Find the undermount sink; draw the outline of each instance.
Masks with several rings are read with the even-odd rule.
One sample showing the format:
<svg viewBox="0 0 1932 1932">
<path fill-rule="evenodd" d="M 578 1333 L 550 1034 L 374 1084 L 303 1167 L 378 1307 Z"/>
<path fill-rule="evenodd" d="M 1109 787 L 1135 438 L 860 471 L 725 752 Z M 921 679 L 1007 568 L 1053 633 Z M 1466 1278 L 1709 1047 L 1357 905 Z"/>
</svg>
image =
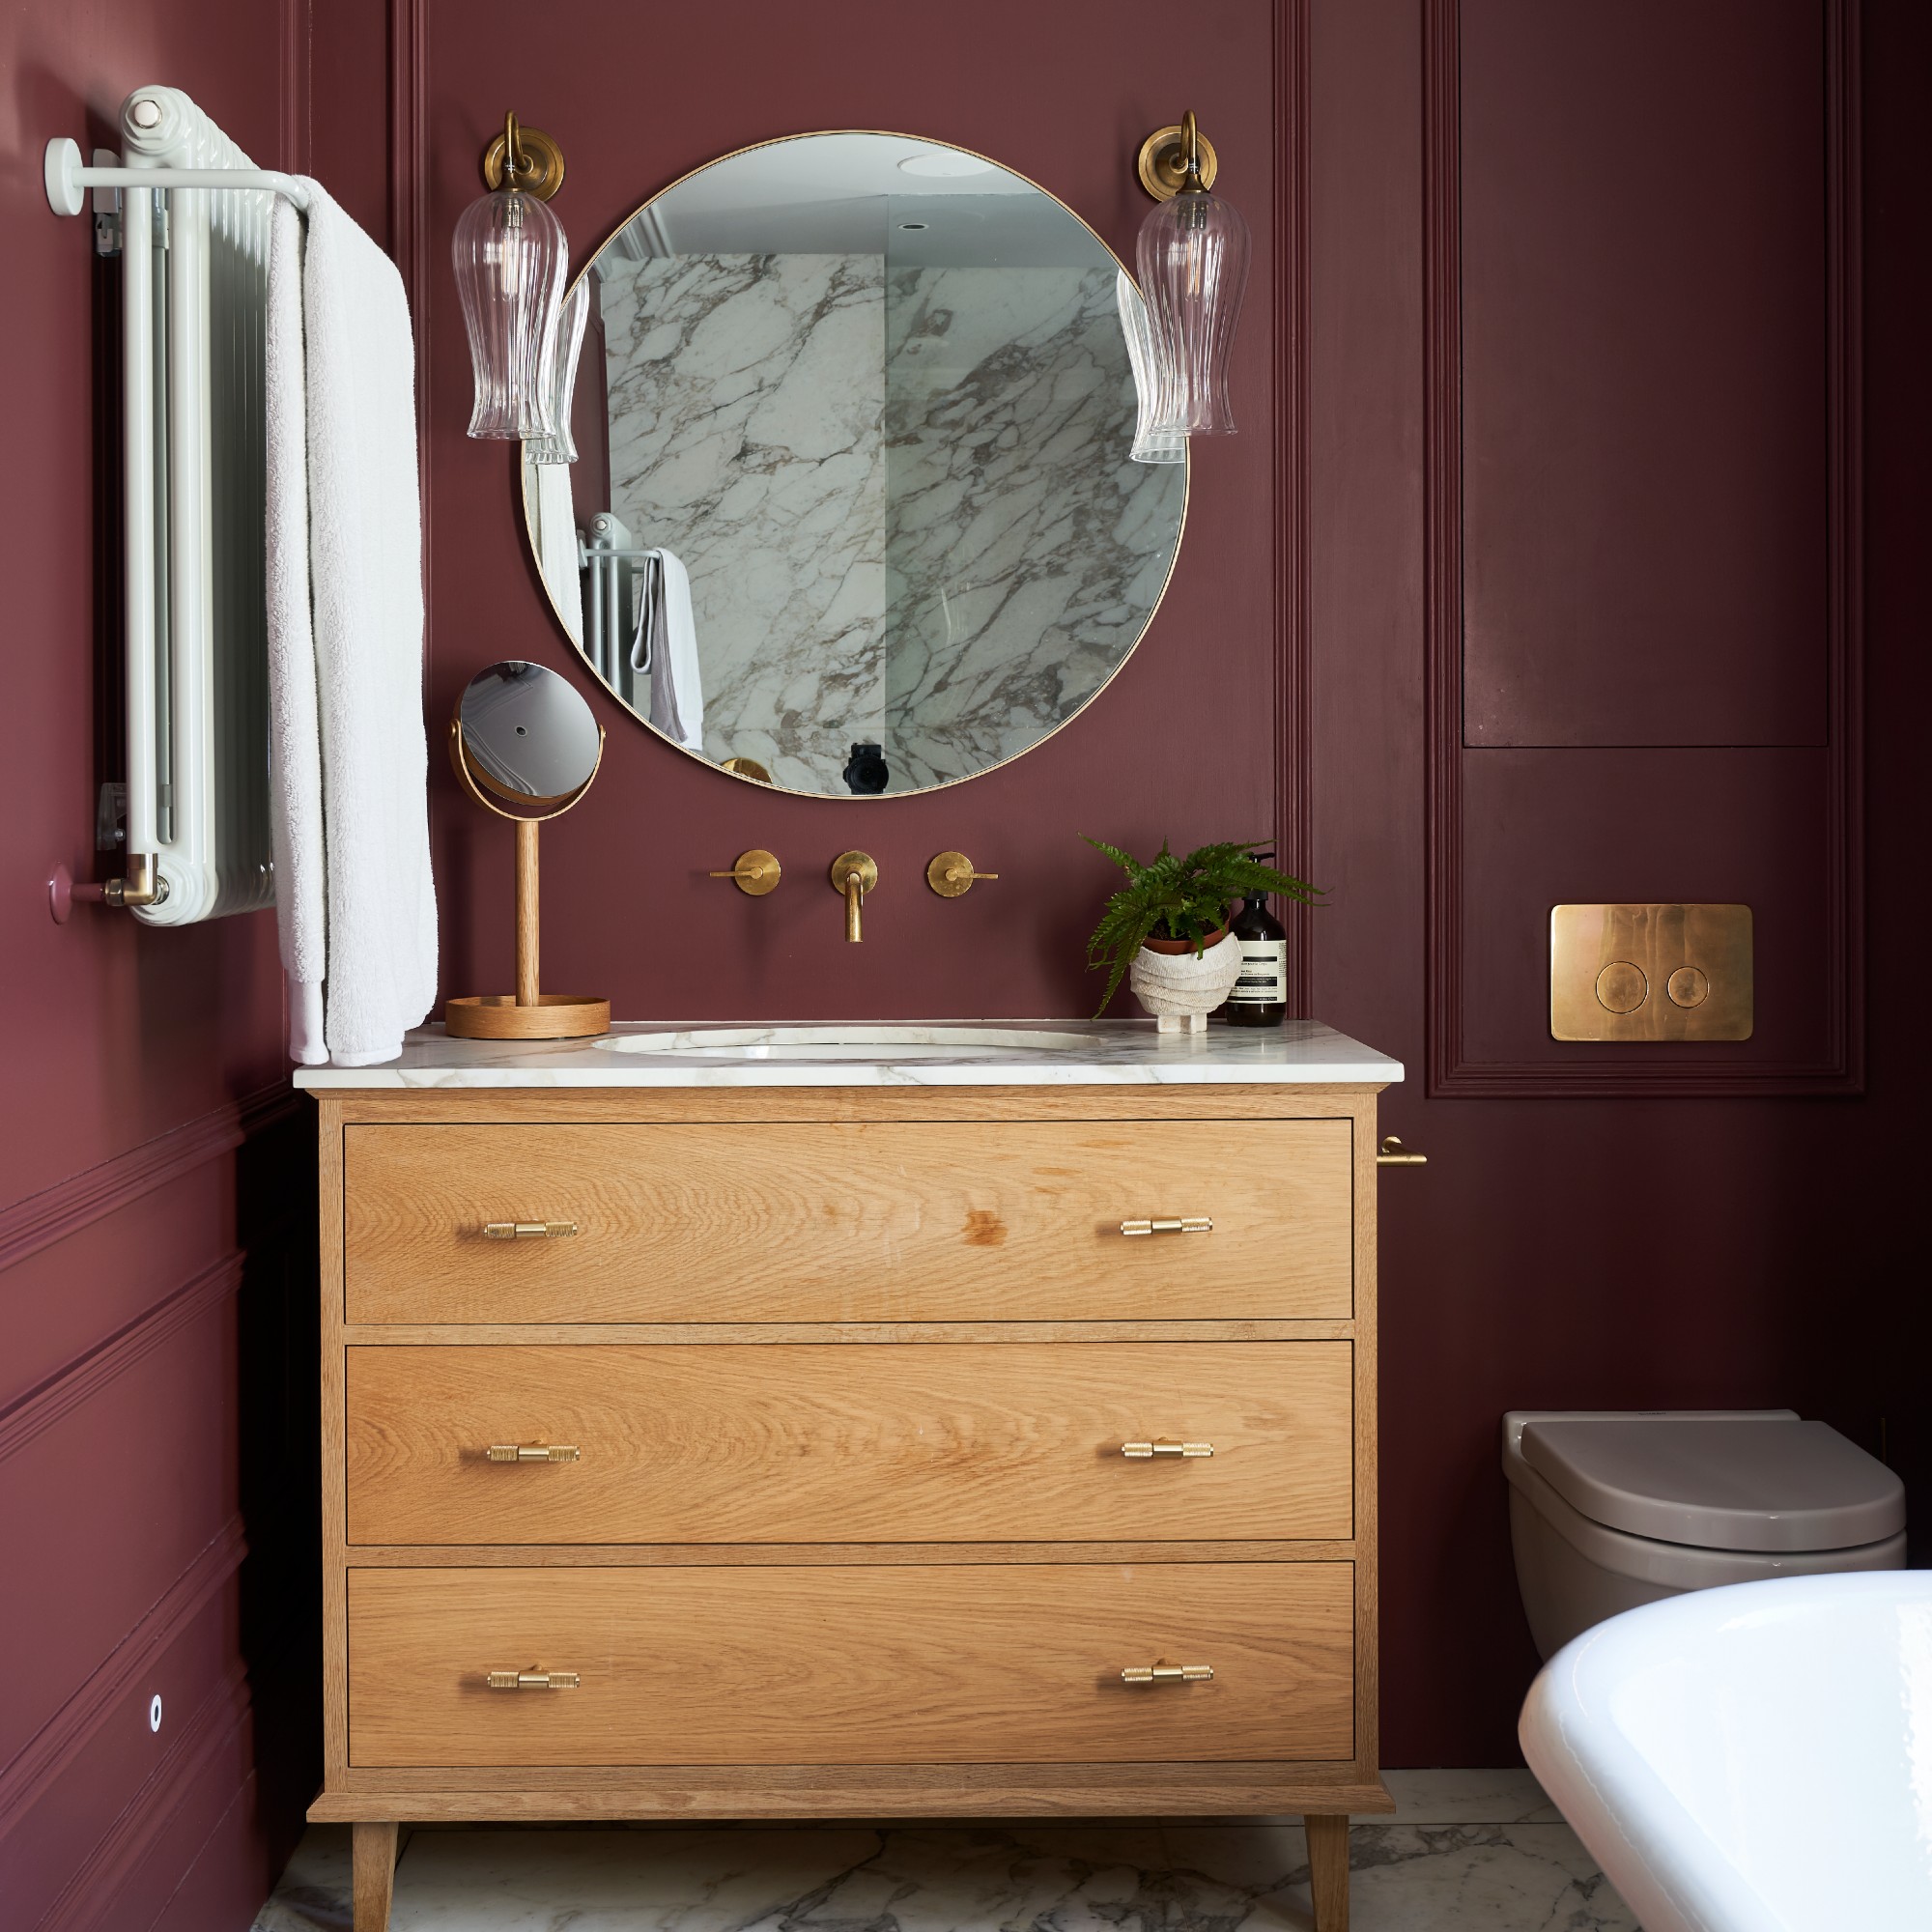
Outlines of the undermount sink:
<svg viewBox="0 0 1932 1932">
<path fill-rule="evenodd" d="M 867 1061 L 1034 1056 L 1094 1050 L 1102 1037 L 1095 1034 L 976 1025 L 838 1025 L 707 1029 L 614 1036 L 596 1040 L 597 1047 L 616 1052 L 724 1060 Z"/>
</svg>

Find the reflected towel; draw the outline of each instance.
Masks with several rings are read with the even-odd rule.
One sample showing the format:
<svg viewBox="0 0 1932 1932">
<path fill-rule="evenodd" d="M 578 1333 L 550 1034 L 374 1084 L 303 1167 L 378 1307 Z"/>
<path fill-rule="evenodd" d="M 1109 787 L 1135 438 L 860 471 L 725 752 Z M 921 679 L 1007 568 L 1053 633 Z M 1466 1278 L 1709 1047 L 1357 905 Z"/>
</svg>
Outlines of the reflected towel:
<svg viewBox="0 0 1932 1932">
<path fill-rule="evenodd" d="M 646 552 L 639 567 L 638 619 L 630 659 L 632 672 L 650 676 L 649 723 L 688 750 L 703 753 L 703 692 L 688 574 L 680 559 L 668 550 L 657 549 Z"/>
<path fill-rule="evenodd" d="M 423 618 L 412 340 L 403 283 L 393 264 L 314 182 L 306 225 L 280 196 L 272 207 L 268 299 L 266 536 L 274 842 L 282 957 L 288 979 L 292 1056 L 304 1065 L 367 1065 L 398 1056 L 405 1032 L 427 1016 L 437 990 L 437 922 L 428 845 L 426 743 L 422 708 Z"/>
</svg>

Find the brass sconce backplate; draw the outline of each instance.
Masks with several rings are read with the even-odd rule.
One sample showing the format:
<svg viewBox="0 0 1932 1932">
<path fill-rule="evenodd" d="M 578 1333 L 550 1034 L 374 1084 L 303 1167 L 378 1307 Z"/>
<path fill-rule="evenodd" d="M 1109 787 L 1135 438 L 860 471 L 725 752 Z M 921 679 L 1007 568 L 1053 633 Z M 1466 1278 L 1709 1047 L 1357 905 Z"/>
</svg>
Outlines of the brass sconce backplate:
<svg viewBox="0 0 1932 1932">
<path fill-rule="evenodd" d="M 508 184 L 548 202 L 563 185 L 565 160 L 558 143 L 543 130 L 515 124 L 515 138 L 524 166 L 515 182 Z M 493 190 L 505 186 L 505 157 L 508 151 L 509 129 L 496 136 L 485 150 L 482 167 L 485 185 Z"/>
<path fill-rule="evenodd" d="M 1174 197 L 1186 176 L 1181 126 L 1174 125 L 1155 129 L 1143 143 L 1137 156 L 1137 175 L 1145 190 L 1158 202 Z M 1218 171 L 1218 159 L 1213 146 L 1205 135 L 1198 135 L 1203 186 L 1211 188 Z"/>
<path fill-rule="evenodd" d="M 1743 904 L 1593 903 L 1556 905 L 1550 914 L 1550 1033 L 1556 1040 L 1658 1042 L 1744 1040 L 1752 1036 L 1754 1014 L 1752 912 Z"/>
</svg>

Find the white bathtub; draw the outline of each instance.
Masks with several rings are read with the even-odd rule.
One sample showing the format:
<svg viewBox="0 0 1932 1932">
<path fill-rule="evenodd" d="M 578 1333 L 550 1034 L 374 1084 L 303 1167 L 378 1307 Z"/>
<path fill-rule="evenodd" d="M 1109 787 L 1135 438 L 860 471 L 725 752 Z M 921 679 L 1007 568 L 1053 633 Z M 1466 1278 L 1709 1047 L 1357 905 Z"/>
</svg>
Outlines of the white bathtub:
<svg viewBox="0 0 1932 1932">
<path fill-rule="evenodd" d="M 1519 1732 L 1529 1765 L 1648 1932 L 1928 1932 L 1932 1927 L 1932 1570 L 1795 1577 L 1705 1590 L 1642 1606 L 1590 1630 L 1553 1656 L 1531 1688 Z"/>
</svg>

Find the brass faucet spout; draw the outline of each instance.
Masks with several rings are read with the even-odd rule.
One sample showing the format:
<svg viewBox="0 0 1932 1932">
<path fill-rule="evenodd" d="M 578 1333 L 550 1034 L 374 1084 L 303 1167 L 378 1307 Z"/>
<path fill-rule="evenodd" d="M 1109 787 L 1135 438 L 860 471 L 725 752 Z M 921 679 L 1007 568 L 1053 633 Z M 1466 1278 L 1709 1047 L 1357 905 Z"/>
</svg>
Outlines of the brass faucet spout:
<svg viewBox="0 0 1932 1932">
<path fill-rule="evenodd" d="M 833 862 L 829 877 L 834 889 L 839 892 L 845 900 L 845 938 L 848 943 L 862 943 L 862 910 L 866 894 L 876 889 L 878 881 L 878 869 L 875 862 L 864 852 L 847 851 Z"/>
</svg>

